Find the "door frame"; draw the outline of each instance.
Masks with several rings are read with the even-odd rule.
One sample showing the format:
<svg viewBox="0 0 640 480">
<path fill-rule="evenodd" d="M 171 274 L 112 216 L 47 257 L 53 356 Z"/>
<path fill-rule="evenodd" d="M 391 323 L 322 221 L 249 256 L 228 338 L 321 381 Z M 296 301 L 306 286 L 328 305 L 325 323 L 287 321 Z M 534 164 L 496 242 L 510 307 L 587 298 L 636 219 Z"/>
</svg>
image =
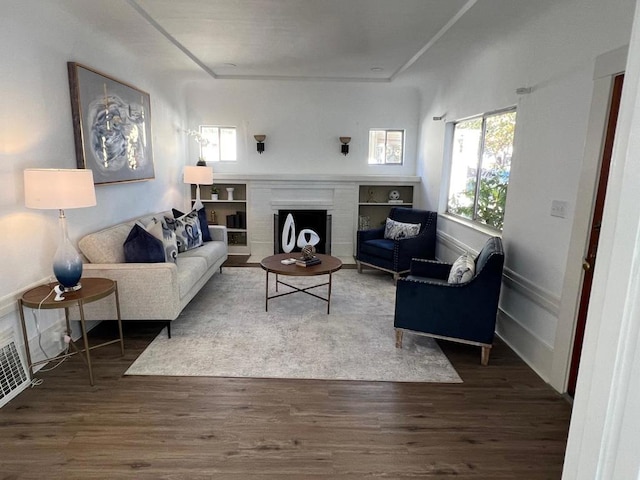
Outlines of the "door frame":
<svg viewBox="0 0 640 480">
<path fill-rule="evenodd" d="M 615 76 L 624 72 L 627 59 L 628 45 L 596 57 L 594 72 L 594 85 L 590 110 L 583 161 L 575 207 L 571 236 L 567 258 L 554 347 L 554 352 L 549 379 L 550 386 L 564 394 L 567 388 L 580 299 L 582 289 L 583 275 L 582 263 L 587 251 L 593 211 L 610 107 L 611 95 Z"/>
</svg>

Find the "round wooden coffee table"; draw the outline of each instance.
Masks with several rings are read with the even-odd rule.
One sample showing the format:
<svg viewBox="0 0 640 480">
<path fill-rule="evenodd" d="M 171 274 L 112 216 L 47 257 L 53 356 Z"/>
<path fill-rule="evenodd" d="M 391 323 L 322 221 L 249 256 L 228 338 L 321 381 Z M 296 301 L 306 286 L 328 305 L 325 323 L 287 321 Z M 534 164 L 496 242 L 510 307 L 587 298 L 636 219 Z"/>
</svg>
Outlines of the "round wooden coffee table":
<svg viewBox="0 0 640 480">
<path fill-rule="evenodd" d="M 299 252 L 272 255 L 261 260 L 261 266 L 266 272 L 265 297 L 265 311 L 268 311 L 268 304 L 269 300 L 275 298 L 299 292 L 305 293 L 319 299 L 327 302 L 327 314 L 330 314 L 330 305 L 332 282 L 332 273 L 342 268 L 342 262 L 337 258 L 329 255 L 321 254 L 316 254 L 322 263 L 306 267 L 293 264 L 288 265 L 281 263 L 283 260 L 301 257 Z M 293 285 L 281 281 L 279 275 L 288 276 L 304 276 L 302 277 L 325 275 L 329 276 L 328 281 L 326 282 L 303 288 L 299 288 Z M 269 296 L 269 273 L 274 273 L 276 276 L 276 292 L 278 292 L 278 285 L 281 284 L 293 289 L 292 291 Z M 327 285 L 328 285 L 328 294 L 326 298 L 311 292 L 308 290 Z"/>
</svg>

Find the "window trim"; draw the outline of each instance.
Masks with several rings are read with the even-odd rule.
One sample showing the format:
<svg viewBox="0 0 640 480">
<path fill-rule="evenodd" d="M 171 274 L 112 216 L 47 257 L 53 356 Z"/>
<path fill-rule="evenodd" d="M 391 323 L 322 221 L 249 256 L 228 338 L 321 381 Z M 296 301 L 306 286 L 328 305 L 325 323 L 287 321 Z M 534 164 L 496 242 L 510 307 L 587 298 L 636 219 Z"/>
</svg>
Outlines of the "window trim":
<svg viewBox="0 0 640 480">
<path fill-rule="evenodd" d="M 508 107 L 494 110 L 487 112 L 459 119 L 450 123 L 450 135 L 447 139 L 448 145 L 445 149 L 447 157 L 447 191 L 444 204 L 444 210 L 443 214 L 468 226 L 482 230 L 487 230 L 501 234 L 503 230 L 478 220 L 478 199 L 481 185 L 480 178 L 482 167 L 482 154 L 484 151 L 486 127 L 486 119 L 490 117 L 511 112 L 517 112 L 517 105 L 513 105 Z M 451 190 L 451 174 L 453 163 L 453 144 L 455 136 L 455 129 L 457 124 L 472 120 L 482 118 L 481 136 L 479 148 L 478 160 L 476 168 L 476 180 L 474 201 L 472 218 L 468 218 L 449 210 L 449 202 Z M 512 146 L 515 146 L 515 131 L 514 134 L 514 141 Z"/>
<path fill-rule="evenodd" d="M 367 154 L 367 166 L 403 166 L 406 148 L 406 129 L 400 128 L 369 128 L 368 133 L 369 147 L 370 143 L 371 132 L 385 131 L 385 146 L 386 148 L 388 133 L 391 132 L 402 132 L 402 154 L 401 161 L 397 163 L 386 162 L 386 154 L 385 157 L 385 163 L 372 163 L 368 160 L 375 157 L 372 157 L 370 149 Z"/>
</svg>

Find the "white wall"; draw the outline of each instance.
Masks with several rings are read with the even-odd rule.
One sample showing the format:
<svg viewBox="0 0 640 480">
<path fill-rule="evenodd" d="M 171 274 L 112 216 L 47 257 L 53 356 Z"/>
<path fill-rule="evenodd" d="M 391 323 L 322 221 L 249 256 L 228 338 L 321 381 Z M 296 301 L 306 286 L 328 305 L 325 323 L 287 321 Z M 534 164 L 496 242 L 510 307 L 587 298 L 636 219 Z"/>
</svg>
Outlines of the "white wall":
<svg viewBox="0 0 640 480">
<path fill-rule="evenodd" d="M 503 236 L 506 253 L 506 266 L 498 331 L 544 379 L 549 379 L 575 204 L 582 163 L 593 84 L 594 60 L 599 55 L 629 42 L 634 1 L 603 2 L 595 0 L 566 0 L 558 2 L 495 2 L 496 13 L 503 8 L 521 8 L 523 12 L 516 24 L 506 25 L 504 30 L 483 31 L 474 26 L 479 12 L 472 10 L 427 55 L 416 68 L 422 71 L 423 87 L 418 172 L 423 175 L 423 201 L 426 208 L 443 210 L 446 197 L 446 177 L 443 173 L 444 122 L 433 121 L 431 117 L 445 113 L 448 122 L 480 113 L 514 105 L 518 106 L 514 159 L 508 195 Z M 442 216 L 439 221 L 441 256 L 450 259 L 457 254 L 454 239 L 464 248 L 480 249 L 488 234 Z M 549 216 L 553 199 L 568 201 L 570 210 L 566 219 Z M 514 91 L 519 87 L 532 87 L 532 94 L 518 97 Z"/>
<path fill-rule="evenodd" d="M 96 188 L 97 207 L 66 211 L 71 239 L 75 241 L 84 233 L 151 211 L 182 205 L 184 192 L 180 177 L 186 149 L 186 138 L 178 129 L 184 127 L 184 99 L 166 79 L 164 84 L 131 52 L 115 43 L 114 39 L 102 37 L 55 7 L 52 2 L 26 0 L 18 2 L 3 2 L 0 23 L 0 89 L 2 93 L 2 107 L 0 111 L 0 222 L 3 226 L 0 235 L 0 242 L 5 252 L 0 269 L 0 331 L 13 326 L 18 336 L 20 331 L 15 310 L 15 296 L 27 287 L 41 282 L 51 276 L 51 260 L 57 244 L 57 212 L 33 210 L 24 207 L 23 170 L 30 167 L 49 168 L 76 168 L 75 154 L 66 63 L 70 60 L 82 63 L 150 92 L 151 104 L 155 180 L 128 184 L 100 186 Z M 44 329 L 52 322 L 60 320 L 60 311 L 44 317 Z M 29 321 L 31 334 L 34 334 L 33 323 Z"/>
<path fill-rule="evenodd" d="M 614 146 L 596 267 L 574 404 L 562 479 L 640 479 L 640 458 L 637 439 L 640 426 L 640 411 L 637 406 L 640 390 L 640 252 L 640 213 L 638 209 L 638 185 L 640 179 L 640 57 L 640 10 L 636 10 Z"/>
<path fill-rule="evenodd" d="M 414 175 L 416 167 L 416 150 L 418 131 L 419 97 L 416 87 L 397 87 L 387 84 L 317 82 L 216 80 L 192 84 L 188 90 L 189 129 L 197 129 L 202 124 L 237 126 L 238 132 L 238 161 L 214 163 L 214 172 L 264 174 L 301 174 Z M 368 132 L 370 128 L 397 128 L 406 130 L 405 161 L 403 166 L 372 166 L 367 164 L 368 144 Z M 345 157 L 340 152 L 339 136 L 351 136 L 350 153 Z M 255 134 L 267 134 L 264 153 L 260 156 L 256 151 Z M 189 144 L 191 159 L 195 162 L 198 157 L 198 144 L 192 140 Z"/>
</svg>

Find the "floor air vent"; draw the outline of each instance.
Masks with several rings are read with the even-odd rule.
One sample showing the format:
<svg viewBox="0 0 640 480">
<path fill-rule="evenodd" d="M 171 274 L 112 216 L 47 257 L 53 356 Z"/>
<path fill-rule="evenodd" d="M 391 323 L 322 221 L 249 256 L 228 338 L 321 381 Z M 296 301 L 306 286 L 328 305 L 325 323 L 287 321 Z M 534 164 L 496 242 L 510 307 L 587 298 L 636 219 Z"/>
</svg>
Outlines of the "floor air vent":
<svg viewBox="0 0 640 480">
<path fill-rule="evenodd" d="M 1 407 L 23 390 L 29 383 L 28 377 L 16 346 L 12 330 L 8 330 L 4 332 L 0 332 L 0 407 Z"/>
</svg>

